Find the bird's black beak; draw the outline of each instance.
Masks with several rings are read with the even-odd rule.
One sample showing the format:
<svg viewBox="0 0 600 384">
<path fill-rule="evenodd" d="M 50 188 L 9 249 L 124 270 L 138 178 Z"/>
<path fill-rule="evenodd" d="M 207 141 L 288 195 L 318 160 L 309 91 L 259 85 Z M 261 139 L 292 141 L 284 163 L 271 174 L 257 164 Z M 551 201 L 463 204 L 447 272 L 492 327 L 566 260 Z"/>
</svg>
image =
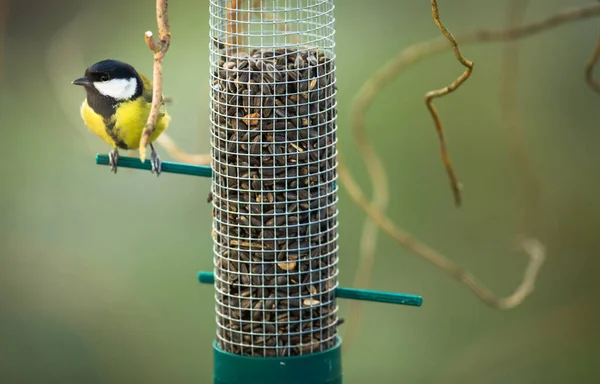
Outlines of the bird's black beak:
<svg viewBox="0 0 600 384">
<path fill-rule="evenodd" d="M 87 86 L 91 85 L 90 81 L 87 78 L 83 77 L 81 78 L 79 78 L 73 81 L 72 84 L 83 86 Z"/>
</svg>

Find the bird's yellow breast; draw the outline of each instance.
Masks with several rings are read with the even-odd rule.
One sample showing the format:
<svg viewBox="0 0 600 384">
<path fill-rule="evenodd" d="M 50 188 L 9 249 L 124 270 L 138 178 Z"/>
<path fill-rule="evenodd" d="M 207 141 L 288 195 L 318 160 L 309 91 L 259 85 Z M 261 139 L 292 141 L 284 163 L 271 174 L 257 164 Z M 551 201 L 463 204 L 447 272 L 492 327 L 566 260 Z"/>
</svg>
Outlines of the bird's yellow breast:
<svg viewBox="0 0 600 384">
<path fill-rule="evenodd" d="M 139 146 L 139 142 L 150 112 L 151 105 L 143 96 L 136 99 L 122 102 L 117 105 L 115 112 L 110 118 L 106 118 L 96 113 L 88 104 L 86 99 L 81 106 L 81 114 L 85 123 L 90 130 L 108 144 L 114 148 L 131 149 L 137 149 Z M 150 138 L 149 142 L 155 141 L 162 132 L 166 130 L 170 121 L 170 117 L 166 112 L 163 105 L 161 108 L 154 131 Z"/>
</svg>

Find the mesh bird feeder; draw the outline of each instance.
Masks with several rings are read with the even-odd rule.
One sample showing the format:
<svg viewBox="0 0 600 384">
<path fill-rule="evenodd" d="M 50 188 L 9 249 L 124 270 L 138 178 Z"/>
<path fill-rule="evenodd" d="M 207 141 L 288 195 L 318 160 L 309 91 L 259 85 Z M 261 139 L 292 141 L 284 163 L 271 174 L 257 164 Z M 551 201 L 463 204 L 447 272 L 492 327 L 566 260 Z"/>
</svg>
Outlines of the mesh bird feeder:
<svg viewBox="0 0 600 384">
<path fill-rule="evenodd" d="M 423 299 L 418 296 L 338 287 L 338 245 L 336 149 L 336 95 L 333 0 L 210 0 L 211 168 L 163 161 L 163 172 L 212 177 L 212 186 L 214 273 L 200 271 L 199 282 L 214 285 L 216 304 L 216 338 L 214 344 L 214 384 L 342 384 L 341 339 L 336 332 L 339 324 L 337 298 L 344 298 L 420 306 Z M 120 166 L 150 169 L 150 162 L 121 157 Z M 108 164 L 107 156 L 99 155 L 96 163 Z"/>
<path fill-rule="evenodd" d="M 210 31 L 212 167 L 213 225 L 217 333 L 215 347 L 215 383 L 341 383 L 341 339 L 337 336 L 338 240 L 336 166 L 336 95 L 333 0 L 296 0 L 246 1 L 210 0 Z"/>
<path fill-rule="evenodd" d="M 337 285 L 337 221 L 335 173 L 336 114 L 333 54 L 333 4 L 329 1 L 313 2 L 312 6 L 299 7 L 299 2 L 272 1 L 247 10 L 230 8 L 233 1 L 211 1 L 211 37 L 214 43 L 211 50 L 212 109 L 213 227 L 218 330 L 216 343 L 224 351 L 245 356 L 284 357 L 329 350 L 336 345 L 336 312 L 334 290 Z M 300 37 L 308 39 L 311 46 L 305 47 L 291 41 Z M 277 29 L 281 24 L 288 27 L 284 31 Z M 274 15 L 268 23 L 265 15 Z"/>
</svg>

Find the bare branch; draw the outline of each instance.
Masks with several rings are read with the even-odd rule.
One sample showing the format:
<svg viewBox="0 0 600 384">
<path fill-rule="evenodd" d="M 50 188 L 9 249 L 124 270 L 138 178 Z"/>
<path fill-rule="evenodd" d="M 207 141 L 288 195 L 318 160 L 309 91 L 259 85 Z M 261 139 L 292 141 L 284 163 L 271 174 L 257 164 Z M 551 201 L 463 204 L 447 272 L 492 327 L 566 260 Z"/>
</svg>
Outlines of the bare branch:
<svg viewBox="0 0 600 384">
<path fill-rule="evenodd" d="M 473 67 L 473 63 L 465 58 L 461 53 L 459 49 L 456 41 L 452 34 L 443 24 L 440 19 L 438 5 L 436 0 L 431 0 L 433 18 L 438 28 L 450 43 L 451 47 L 454 52 L 456 57 L 461 64 L 465 67 L 465 71 L 453 82 L 450 85 L 440 89 L 428 92 L 425 96 L 425 101 L 434 121 L 440 144 L 440 149 L 442 160 L 448 174 L 456 205 L 460 207 L 461 201 L 461 188 L 452 165 L 448 152 L 443 127 L 437 111 L 433 103 L 433 99 L 438 98 L 453 92 L 470 77 Z"/>
<path fill-rule="evenodd" d="M 162 62 L 169 47 L 171 38 L 168 17 L 168 0 L 156 0 L 156 13 L 159 37 L 159 41 L 155 40 L 151 31 L 147 31 L 144 36 L 147 45 L 152 52 L 154 57 L 152 102 L 151 109 L 146 125 L 142 133 L 139 147 L 140 157 L 141 161 L 145 161 L 146 153 L 146 149 L 150 136 L 154 131 L 163 97 L 162 92 Z"/>
<path fill-rule="evenodd" d="M 600 94 L 600 82 L 594 78 L 593 73 L 594 68 L 598 61 L 600 57 L 600 37 L 599 37 L 594 50 L 591 56 L 587 62 L 585 68 L 585 76 L 586 80 L 591 88 Z"/>
</svg>

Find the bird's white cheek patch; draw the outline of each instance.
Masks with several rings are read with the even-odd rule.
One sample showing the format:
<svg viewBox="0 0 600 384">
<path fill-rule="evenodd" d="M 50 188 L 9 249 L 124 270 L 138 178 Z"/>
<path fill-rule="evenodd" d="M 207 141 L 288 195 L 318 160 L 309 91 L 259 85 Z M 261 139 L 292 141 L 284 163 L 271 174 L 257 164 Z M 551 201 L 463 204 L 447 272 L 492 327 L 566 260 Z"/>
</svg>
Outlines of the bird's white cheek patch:
<svg viewBox="0 0 600 384">
<path fill-rule="evenodd" d="M 135 78 L 131 78 L 127 79 L 114 79 L 104 82 L 94 82 L 94 87 L 103 95 L 111 97 L 117 100 L 125 100 L 131 98 L 135 93 L 137 86 L 137 82 Z"/>
</svg>

